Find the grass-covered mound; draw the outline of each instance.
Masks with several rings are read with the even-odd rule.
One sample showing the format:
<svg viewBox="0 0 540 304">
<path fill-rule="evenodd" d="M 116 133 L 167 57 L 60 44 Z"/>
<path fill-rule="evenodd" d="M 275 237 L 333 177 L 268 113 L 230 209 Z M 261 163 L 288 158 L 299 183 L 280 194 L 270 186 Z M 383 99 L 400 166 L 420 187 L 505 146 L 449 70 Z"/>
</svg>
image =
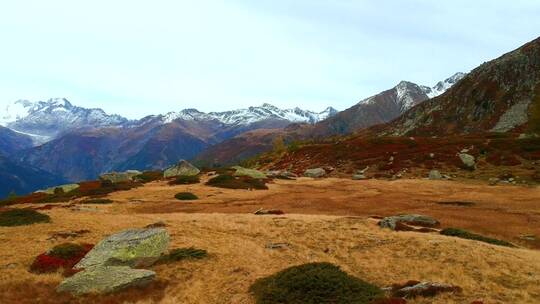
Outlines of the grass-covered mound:
<svg viewBox="0 0 540 304">
<path fill-rule="evenodd" d="M 516 247 L 512 243 L 502 240 L 487 237 L 477 234 L 472 233 L 462 229 L 454 228 L 446 228 L 441 231 L 440 234 L 448 236 L 458 237 L 460 238 L 474 240 L 491 244 L 509 247 Z"/>
<path fill-rule="evenodd" d="M 319 304 L 323 303 L 334 304 L 367 304 L 383 296 L 383 292 L 378 287 L 363 281 L 344 272 L 339 267 L 329 263 L 311 263 L 302 265 L 291 267 L 265 278 L 259 279 L 250 287 L 250 292 L 255 296 L 257 304 L 280 304 L 284 303 L 293 304 Z"/>
<path fill-rule="evenodd" d="M 196 184 L 200 183 L 200 180 L 198 176 L 177 176 L 177 177 L 168 183 L 171 185 L 179 185 Z"/>
<path fill-rule="evenodd" d="M 81 202 L 83 204 L 111 204 L 114 202 L 110 199 L 98 198 L 88 198 L 90 199 L 86 199 Z"/>
<path fill-rule="evenodd" d="M 239 177 L 226 174 L 222 174 L 212 178 L 205 184 L 210 186 L 223 188 L 234 189 L 246 189 L 250 190 L 253 189 L 260 190 L 264 190 L 268 189 L 265 180 L 257 179 L 252 178 L 248 176 L 241 176 Z"/>
<path fill-rule="evenodd" d="M 190 192 L 180 192 L 175 195 L 175 198 L 179 200 L 196 200 L 199 198 L 196 195 Z"/>
<path fill-rule="evenodd" d="M 34 273 L 49 273 L 58 271 L 59 269 L 63 269 L 66 276 L 74 272 L 72 269 L 93 247 L 93 245 L 83 244 L 64 243 L 54 247 L 50 250 L 36 257 L 34 261 L 30 267 L 30 271 Z"/>
<path fill-rule="evenodd" d="M 208 253 L 206 250 L 194 248 L 193 246 L 189 248 L 180 248 L 171 250 L 168 254 L 161 257 L 160 259 L 160 263 L 166 263 L 179 261 L 189 259 L 202 259 L 207 257 Z"/>
<path fill-rule="evenodd" d="M 46 223 L 50 222 L 50 218 L 48 215 L 40 213 L 34 210 L 30 209 L 13 209 L 0 212 L 0 226 L 17 226 L 30 225 L 36 223 Z"/>
</svg>

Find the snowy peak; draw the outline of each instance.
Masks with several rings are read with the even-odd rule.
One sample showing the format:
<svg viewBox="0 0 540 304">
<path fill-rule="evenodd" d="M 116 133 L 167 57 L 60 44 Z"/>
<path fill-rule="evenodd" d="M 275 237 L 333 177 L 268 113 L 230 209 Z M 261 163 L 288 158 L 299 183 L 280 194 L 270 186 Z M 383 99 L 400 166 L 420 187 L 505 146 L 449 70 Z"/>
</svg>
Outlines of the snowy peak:
<svg viewBox="0 0 540 304">
<path fill-rule="evenodd" d="M 443 81 L 438 82 L 435 86 L 431 88 L 427 88 L 427 86 L 425 91 L 429 98 L 433 98 L 438 96 L 442 94 L 466 76 L 466 73 L 459 72 L 448 78 Z"/>
<path fill-rule="evenodd" d="M 170 112 L 165 115 L 159 116 L 164 124 L 177 120 L 209 121 L 214 120 L 226 125 L 237 126 L 247 125 L 266 120 L 283 120 L 296 123 L 300 122 L 313 124 L 336 114 L 338 112 L 334 108 L 330 107 L 321 112 L 316 112 L 304 110 L 299 108 L 289 109 L 281 109 L 268 103 L 265 103 L 260 106 L 228 111 L 204 113 L 194 109 L 186 109 L 179 112 Z"/>
</svg>

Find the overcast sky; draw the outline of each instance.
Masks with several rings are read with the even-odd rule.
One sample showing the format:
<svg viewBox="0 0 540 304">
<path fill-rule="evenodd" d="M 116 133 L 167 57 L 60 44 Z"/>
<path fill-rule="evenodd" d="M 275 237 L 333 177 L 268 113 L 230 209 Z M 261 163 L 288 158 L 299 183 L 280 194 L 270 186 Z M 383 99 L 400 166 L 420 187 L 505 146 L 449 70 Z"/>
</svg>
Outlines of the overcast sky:
<svg viewBox="0 0 540 304">
<path fill-rule="evenodd" d="M 85 1 L 63 0 L 16 0 L 0 2 L 0 105 L 19 99 L 44 100 L 53 97 L 66 97 L 75 104 L 90 107 L 97 107 L 132 118 L 187 108 L 197 108 L 204 111 L 221 111 L 269 102 L 280 107 L 300 107 L 319 111 L 331 105 L 341 110 L 350 107 L 359 100 L 391 87 L 403 79 L 430 86 L 458 71 L 468 71 L 482 63 L 514 49 L 540 35 L 540 0 L 462 0 L 444 1 L 422 0 L 268 0 L 192 0 L 99 0 Z"/>
</svg>

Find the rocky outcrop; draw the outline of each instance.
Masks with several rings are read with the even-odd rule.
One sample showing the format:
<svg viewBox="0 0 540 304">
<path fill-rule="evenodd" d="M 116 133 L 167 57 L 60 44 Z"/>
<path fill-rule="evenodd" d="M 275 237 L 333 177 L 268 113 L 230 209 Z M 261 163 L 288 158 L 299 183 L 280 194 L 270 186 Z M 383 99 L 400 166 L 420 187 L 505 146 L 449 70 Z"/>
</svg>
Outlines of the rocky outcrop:
<svg viewBox="0 0 540 304">
<path fill-rule="evenodd" d="M 142 174 L 143 173 L 137 170 L 128 170 L 124 172 L 113 172 L 107 173 L 100 175 L 100 179 L 109 181 L 113 183 L 127 182 L 131 181 L 137 176 Z"/>
<path fill-rule="evenodd" d="M 324 177 L 326 175 L 326 171 L 324 169 L 320 168 L 315 168 L 313 169 L 309 169 L 305 170 L 304 175 L 305 176 L 307 177 L 318 178 Z"/>
<path fill-rule="evenodd" d="M 68 292 L 75 295 L 80 295 L 92 293 L 100 294 L 113 292 L 132 287 L 139 287 L 147 285 L 151 283 L 155 277 L 155 272 L 142 269 L 135 269 L 125 266 L 97 266 L 78 273 L 64 280 L 57 288 L 57 292 Z"/>
<path fill-rule="evenodd" d="M 413 214 L 409 214 L 405 215 L 401 215 L 388 217 L 383 218 L 379 223 L 380 228 L 388 228 L 394 230 L 413 230 L 415 229 L 403 229 L 407 226 L 418 226 L 422 227 L 431 228 L 440 226 L 440 222 L 431 217 L 423 215 Z"/>
<path fill-rule="evenodd" d="M 245 168 L 240 166 L 234 166 L 231 168 L 236 170 L 236 171 L 233 176 L 248 176 L 255 179 L 266 179 L 267 175 L 264 173 L 258 170 Z"/>
<path fill-rule="evenodd" d="M 182 160 L 177 164 L 168 168 L 164 171 L 164 177 L 166 178 L 180 176 L 194 176 L 199 174 L 200 172 L 201 171 L 190 163 L 184 160 Z"/>
<path fill-rule="evenodd" d="M 35 192 L 42 193 L 51 194 L 51 195 L 56 193 L 57 192 L 67 193 L 77 189 L 80 187 L 78 184 L 64 184 L 66 185 L 62 185 L 48 188 L 44 190 L 39 190 Z"/>
<path fill-rule="evenodd" d="M 151 265 L 160 258 L 161 255 L 166 252 L 169 244 L 169 235 L 165 229 L 157 228 L 151 229 L 130 229 L 110 236 L 98 243 L 74 268 L 77 269 L 83 269 L 95 266 L 104 265 L 125 265 L 135 267 L 143 267 Z"/>
<path fill-rule="evenodd" d="M 426 297 L 433 297 L 439 294 L 448 292 L 453 293 L 458 293 L 462 291 L 460 287 L 448 284 L 439 283 L 433 282 L 428 282 L 410 281 L 404 284 L 396 284 L 389 288 L 387 288 L 391 293 L 393 297 L 414 298 L 419 296 Z"/>
<path fill-rule="evenodd" d="M 458 156 L 462 162 L 465 168 L 472 170 L 473 170 L 476 168 L 476 164 L 475 157 L 469 154 L 465 153 L 459 153 Z"/>
</svg>

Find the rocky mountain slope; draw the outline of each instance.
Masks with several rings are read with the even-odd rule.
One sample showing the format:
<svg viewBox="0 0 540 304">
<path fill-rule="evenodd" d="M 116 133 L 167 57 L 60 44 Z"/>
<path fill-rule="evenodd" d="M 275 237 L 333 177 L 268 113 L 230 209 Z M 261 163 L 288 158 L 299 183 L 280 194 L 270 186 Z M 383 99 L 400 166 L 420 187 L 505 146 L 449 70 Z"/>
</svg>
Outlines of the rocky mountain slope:
<svg viewBox="0 0 540 304">
<path fill-rule="evenodd" d="M 514 51 L 506 54 L 499 58 L 483 64 L 474 70 L 443 95 L 416 106 L 385 128 L 384 134 L 403 135 L 439 136 L 458 133 L 466 134 L 482 132 L 521 132 L 540 133 L 540 37 Z"/>
<path fill-rule="evenodd" d="M 26 135 L 18 133 L 10 129 L 0 126 L 0 155 L 4 155 L 4 156 L 12 154 L 18 151 L 32 147 L 33 143 L 32 138 Z"/>
</svg>

